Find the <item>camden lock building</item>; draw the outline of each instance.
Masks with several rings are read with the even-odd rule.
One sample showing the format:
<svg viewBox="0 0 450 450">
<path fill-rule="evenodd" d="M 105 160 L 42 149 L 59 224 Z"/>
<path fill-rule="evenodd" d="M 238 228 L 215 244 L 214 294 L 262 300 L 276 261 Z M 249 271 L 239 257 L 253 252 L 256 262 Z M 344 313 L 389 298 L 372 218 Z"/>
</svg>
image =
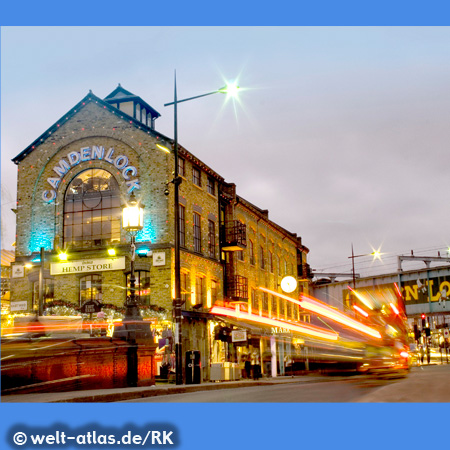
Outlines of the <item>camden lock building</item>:
<svg viewBox="0 0 450 450">
<path fill-rule="evenodd" d="M 103 100 L 91 92 L 12 160 L 18 167 L 15 262 L 11 283 L 11 301 L 21 302 L 24 312 L 38 309 L 40 270 L 43 284 L 44 307 L 60 304 L 78 311 L 86 301 L 98 300 L 106 312 L 123 307 L 129 291 L 130 275 L 130 239 L 121 224 L 122 207 L 133 192 L 144 206 L 144 228 L 137 234 L 135 264 L 136 292 L 144 318 L 149 319 L 160 349 L 160 363 L 173 363 L 173 300 L 175 296 L 174 265 L 174 192 L 173 185 L 174 155 L 155 146 L 162 140 L 171 143 L 170 139 L 155 130 L 155 123 L 160 114 L 142 99 L 119 86 Z M 269 292 L 281 292 L 280 281 L 288 274 L 299 280 L 296 289 L 287 295 L 295 299 L 308 289 L 307 248 L 302 245 L 301 238 L 269 220 L 268 213 L 237 195 L 235 185 L 227 182 L 214 170 L 180 145 L 179 149 L 180 199 L 181 291 L 183 300 L 182 339 L 183 351 L 196 350 L 200 354 L 202 380 L 211 379 L 211 364 L 242 366 L 243 356 L 257 350 L 265 376 L 283 373 L 282 360 L 288 344 L 294 346 L 294 340 L 284 328 L 249 323 L 214 313 L 213 305 L 229 306 L 254 315 L 289 322 L 307 320 L 297 306 Z M 273 346 L 274 337 L 278 333 L 283 337 L 280 349 Z M 57 257 L 64 251 L 68 260 Z M 235 339 L 229 339 L 233 331 L 238 332 Z M 273 368 L 266 363 L 269 355 Z M 39 258 L 43 247 L 44 259 Z"/>
</svg>

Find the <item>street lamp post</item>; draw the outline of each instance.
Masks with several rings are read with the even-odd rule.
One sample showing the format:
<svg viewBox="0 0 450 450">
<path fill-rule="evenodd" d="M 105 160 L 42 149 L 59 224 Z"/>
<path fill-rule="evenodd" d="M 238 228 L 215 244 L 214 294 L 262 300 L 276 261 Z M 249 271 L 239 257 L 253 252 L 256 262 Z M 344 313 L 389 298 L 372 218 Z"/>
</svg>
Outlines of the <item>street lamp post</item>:
<svg viewBox="0 0 450 450">
<path fill-rule="evenodd" d="M 122 217 L 122 227 L 131 236 L 130 269 L 130 294 L 126 299 L 125 305 L 126 309 L 122 324 L 114 333 L 115 337 L 125 337 L 129 341 L 135 341 L 137 337 L 145 339 L 150 337 L 149 325 L 144 323 L 139 308 L 136 296 L 135 287 L 135 249 L 136 251 L 135 241 L 137 233 L 143 228 L 143 213 L 144 205 L 140 203 L 132 192 L 128 202 L 123 206 Z"/>
<path fill-rule="evenodd" d="M 230 85 L 208 93 L 184 99 L 178 100 L 177 94 L 176 71 L 174 77 L 174 101 L 169 103 L 164 104 L 164 106 L 174 106 L 174 145 L 173 149 L 174 155 L 174 177 L 172 181 L 174 185 L 174 219 L 175 247 L 174 251 L 175 255 L 175 298 L 173 301 L 175 325 L 174 341 L 175 341 L 176 384 L 179 385 L 183 384 L 182 361 L 182 307 L 183 301 L 181 297 L 180 255 L 179 224 L 179 187 L 182 180 L 179 175 L 178 158 L 178 135 L 177 104 L 196 99 L 218 93 L 234 93 L 239 87 L 235 85 Z"/>
<path fill-rule="evenodd" d="M 43 316 L 44 310 L 44 266 L 45 252 L 44 247 L 40 247 L 40 257 L 39 278 L 38 286 L 39 288 L 39 293 L 38 316 Z"/>
</svg>

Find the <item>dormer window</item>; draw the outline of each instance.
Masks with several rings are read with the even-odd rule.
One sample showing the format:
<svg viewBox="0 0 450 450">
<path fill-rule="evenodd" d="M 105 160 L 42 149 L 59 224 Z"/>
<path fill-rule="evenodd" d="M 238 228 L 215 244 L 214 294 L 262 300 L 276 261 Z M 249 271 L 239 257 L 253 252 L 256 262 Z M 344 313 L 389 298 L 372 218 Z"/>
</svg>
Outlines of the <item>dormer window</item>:
<svg viewBox="0 0 450 450">
<path fill-rule="evenodd" d="M 141 114 L 141 109 L 140 104 L 136 103 L 135 108 L 136 108 L 135 111 L 135 119 L 139 120 L 140 122 Z"/>
</svg>

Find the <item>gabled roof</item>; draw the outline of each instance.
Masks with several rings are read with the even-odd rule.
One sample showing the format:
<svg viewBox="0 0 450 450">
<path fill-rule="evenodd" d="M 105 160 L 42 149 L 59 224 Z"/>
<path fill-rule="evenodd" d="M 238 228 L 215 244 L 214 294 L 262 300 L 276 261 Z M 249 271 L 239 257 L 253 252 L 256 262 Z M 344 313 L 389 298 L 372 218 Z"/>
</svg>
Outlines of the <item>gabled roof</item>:
<svg viewBox="0 0 450 450">
<path fill-rule="evenodd" d="M 119 83 L 118 87 L 107 96 L 103 99 L 109 103 L 115 103 L 127 101 L 136 101 L 143 106 L 150 112 L 152 117 L 156 118 L 160 117 L 160 113 L 153 108 L 140 97 L 123 88 Z"/>
<path fill-rule="evenodd" d="M 90 91 L 87 95 L 64 115 L 19 154 L 11 160 L 16 164 L 19 164 L 24 158 L 39 146 L 52 137 L 53 134 L 58 128 L 69 120 L 78 112 L 88 104 L 93 102 L 124 119 L 137 128 L 155 137 L 170 141 L 171 139 L 149 127 L 120 110 L 109 104 L 107 101 L 103 100 L 95 95 Z"/>
</svg>

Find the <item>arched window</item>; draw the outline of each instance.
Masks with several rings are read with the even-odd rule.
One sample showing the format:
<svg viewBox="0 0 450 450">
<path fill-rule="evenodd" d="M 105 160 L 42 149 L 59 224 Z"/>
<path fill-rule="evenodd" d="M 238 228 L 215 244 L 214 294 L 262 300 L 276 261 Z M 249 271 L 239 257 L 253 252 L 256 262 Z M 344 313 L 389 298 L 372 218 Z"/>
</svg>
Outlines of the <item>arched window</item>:
<svg viewBox="0 0 450 450">
<path fill-rule="evenodd" d="M 72 180 L 67 189 L 64 204 L 64 245 L 76 248 L 87 248 L 99 246 L 105 246 L 113 242 L 120 242 L 120 222 L 121 214 L 119 185 L 110 173 L 101 169 L 89 169 L 82 172 Z"/>
<path fill-rule="evenodd" d="M 87 301 L 96 300 L 102 302 L 102 279 L 101 275 L 94 274 L 92 275 L 88 275 L 80 278 L 80 306 Z"/>
</svg>

